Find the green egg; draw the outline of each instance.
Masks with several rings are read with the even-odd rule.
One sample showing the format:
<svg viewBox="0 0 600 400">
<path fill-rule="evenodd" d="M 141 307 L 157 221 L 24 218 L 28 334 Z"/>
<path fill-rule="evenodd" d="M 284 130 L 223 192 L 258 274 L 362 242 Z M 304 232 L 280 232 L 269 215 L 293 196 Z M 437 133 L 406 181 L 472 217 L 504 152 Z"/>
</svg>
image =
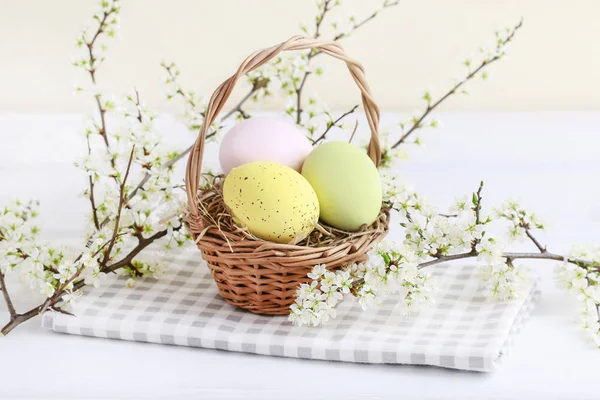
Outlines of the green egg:
<svg viewBox="0 0 600 400">
<path fill-rule="evenodd" d="M 287 166 L 271 162 L 251 162 L 232 169 L 224 181 L 223 193 L 224 201 L 231 211 L 236 223 L 243 227 L 247 227 L 249 232 L 260 238 L 280 243 L 297 242 L 311 233 L 319 219 L 319 203 L 315 192 L 307 180 L 295 170 Z"/>
<path fill-rule="evenodd" d="M 380 212 L 382 204 L 382 186 L 380 176 L 373 162 L 363 150 L 349 143 L 333 141 L 325 143 L 314 149 L 305 160 L 302 169 L 302 174 L 311 185 L 317 194 L 320 207 L 320 219 L 330 226 L 347 231 L 354 231 L 364 224 L 369 225 L 375 221 Z"/>
</svg>

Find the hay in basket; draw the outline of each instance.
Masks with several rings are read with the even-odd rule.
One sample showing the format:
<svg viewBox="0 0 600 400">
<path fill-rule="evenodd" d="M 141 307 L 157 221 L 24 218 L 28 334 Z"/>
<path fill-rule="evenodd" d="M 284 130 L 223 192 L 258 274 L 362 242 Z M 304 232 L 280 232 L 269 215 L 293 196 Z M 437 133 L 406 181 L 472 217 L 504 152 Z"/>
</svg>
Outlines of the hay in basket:
<svg viewBox="0 0 600 400">
<path fill-rule="evenodd" d="M 387 234 L 389 225 L 389 210 L 383 207 L 376 221 L 370 226 L 365 226 L 356 232 L 346 232 L 323 225 L 318 226 L 309 236 L 298 243 L 282 244 L 267 241 L 254 237 L 245 230 L 235 225 L 222 196 L 222 176 L 212 177 L 202 175 L 201 171 L 205 139 L 208 130 L 225 104 L 240 77 L 268 62 L 282 51 L 315 49 L 345 62 L 353 78 L 361 92 L 363 105 L 371 132 L 368 155 L 378 168 L 381 160 L 381 151 L 378 132 L 380 114 L 367 83 L 362 65 L 347 56 L 342 47 L 336 42 L 326 42 L 295 35 L 286 42 L 255 52 L 243 61 L 236 73 L 220 85 L 211 97 L 199 135 L 189 156 L 186 173 L 186 188 L 188 199 L 188 210 L 186 216 L 186 225 L 209 267 L 217 284 L 220 296 L 229 303 L 255 313 L 274 315 L 289 314 L 289 306 L 293 303 L 298 286 L 310 280 L 307 275 L 316 264 L 325 264 L 330 270 L 366 260 L 368 250 Z"/>
</svg>

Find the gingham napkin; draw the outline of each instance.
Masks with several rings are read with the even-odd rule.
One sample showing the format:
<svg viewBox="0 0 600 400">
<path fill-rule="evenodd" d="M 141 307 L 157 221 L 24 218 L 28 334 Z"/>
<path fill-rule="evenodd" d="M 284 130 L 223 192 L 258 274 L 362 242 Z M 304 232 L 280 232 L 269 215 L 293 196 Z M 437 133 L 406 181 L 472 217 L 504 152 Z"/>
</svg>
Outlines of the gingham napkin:
<svg viewBox="0 0 600 400">
<path fill-rule="evenodd" d="M 198 252 L 194 250 L 170 260 L 170 271 L 159 280 L 148 278 L 139 281 L 135 288 L 127 288 L 125 277 L 116 277 L 101 288 L 89 290 L 73 307 L 74 317 L 53 312 L 46 313 L 42 320 L 43 327 L 57 332 L 98 337 L 226 350 L 277 356 L 364 363 L 421 364 L 476 371 L 491 371 L 504 354 L 533 306 L 537 293 L 535 281 L 531 282 L 520 300 L 505 302 L 490 302 L 486 300 L 476 277 L 476 267 L 469 265 L 440 265 L 430 268 L 440 287 L 436 299 L 436 306 L 409 317 L 402 316 L 396 308 L 394 299 L 390 298 L 382 305 L 363 312 L 357 302 L 349 299 L 339 304 L 337 318 L 321 328 L 294 327 L 285 316 L 272 317 L 255 315 L 227 304 L 218 296 L 216 287 Z"/>
</svg>

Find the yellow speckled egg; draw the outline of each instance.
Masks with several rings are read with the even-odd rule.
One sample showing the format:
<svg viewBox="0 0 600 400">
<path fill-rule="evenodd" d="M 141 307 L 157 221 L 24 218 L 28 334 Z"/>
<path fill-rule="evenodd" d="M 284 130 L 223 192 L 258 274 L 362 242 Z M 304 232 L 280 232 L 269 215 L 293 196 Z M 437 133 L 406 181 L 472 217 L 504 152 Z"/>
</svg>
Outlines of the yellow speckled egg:
<svg viewBox="0 0 600 400">
<path fill-rule="evenodd" d="M 354 231 L 364 224 L 371 225 L 379 215 L 382 204 L 382 186 L 379 174 L 373 162 L 363 150 L 349 143 L 333 141 L 325 143 L 314 149 L 305 160 L 302 170 L 302 174 L 313 187 L 319 199 L 321 220 L 333 227 L 348 231 Z"/>
<path fill-rule="evenodd" d="M 232 169 L 225 179 L 223 190 L 224 201 L 231 211 L 235 221 L 240 225 L 248 228 L 249 232 L 260 238 L 280 243 L 287 243 L 304 238 L 313 230 L 319 218 L 319 202 L 315 192 L 307 180 L 295 170 L 289 167 L 278 163 L 257 161 L 248 163 Z"/>
</svg>

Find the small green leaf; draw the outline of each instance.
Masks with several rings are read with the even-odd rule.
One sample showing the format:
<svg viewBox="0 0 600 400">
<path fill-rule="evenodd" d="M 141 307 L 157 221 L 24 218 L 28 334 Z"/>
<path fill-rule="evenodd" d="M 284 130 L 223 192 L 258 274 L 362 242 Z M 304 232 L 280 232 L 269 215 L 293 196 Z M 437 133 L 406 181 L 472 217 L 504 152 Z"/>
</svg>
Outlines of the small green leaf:
<svg viewBox="0 0 600 400">
<path fill-rule="evenodd" d="M 423 98 L 427 103 L 431 103 L 431 96 L 429 92 L 425 92 L 423 96 Z"/>
</svg>

